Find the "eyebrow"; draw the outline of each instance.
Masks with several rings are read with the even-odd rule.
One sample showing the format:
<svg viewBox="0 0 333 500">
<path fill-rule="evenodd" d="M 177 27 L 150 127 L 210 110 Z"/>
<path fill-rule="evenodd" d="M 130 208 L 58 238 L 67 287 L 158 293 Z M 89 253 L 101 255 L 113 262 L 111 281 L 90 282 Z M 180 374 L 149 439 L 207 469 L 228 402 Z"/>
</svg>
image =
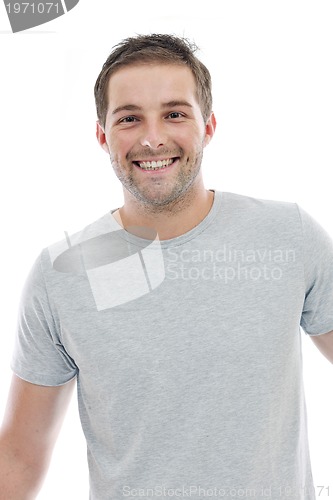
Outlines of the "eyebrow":
<svg viewBox="0 0 333 500">
<path fill-rule="evenodd" d="M 140 106 L 132 104 L 125 104 L 127 105 L 123 105 L 116 108 L 112 111 L 112 115 L 114 115 L 120 112 L 125 111 L 142 111 L 142 109 Z M 179 106 L 183 106 L 191 108 L 193 107 L 189 102 L 182 100 L 173 100 L 162 104 L 162 108 L 170 108 Z"/>
<path fill-rule="evenodd" d="M 142 108 L 136 105 L 130 104 L 125 104 L 127 105 L 120 106 L 116 108 L 112 111 L 112 115 L 114 115 L 122 111 L 137 111 L 142 109 Z"/>
</svg>

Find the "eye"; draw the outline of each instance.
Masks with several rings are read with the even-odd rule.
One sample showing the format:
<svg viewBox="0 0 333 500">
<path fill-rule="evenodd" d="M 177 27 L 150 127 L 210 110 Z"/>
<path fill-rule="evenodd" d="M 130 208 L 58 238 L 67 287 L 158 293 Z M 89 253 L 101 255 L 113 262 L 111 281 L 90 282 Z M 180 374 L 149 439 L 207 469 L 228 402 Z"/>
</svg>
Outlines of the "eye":
<svg viewBox="0 0 333 500">
<path fill-rule="evenodd" d="M 119 120 L 119 123 L 131 123 L 138 120 L 137 119 L 137 118 L 133 116 L 127 116 Z"/>
<path fill-rule="evenodd" d="M 175 119 L 183 117 L 183 114 L 179 112 L 171 112 L 168 116 L 168 118 Z"/>
</svg>

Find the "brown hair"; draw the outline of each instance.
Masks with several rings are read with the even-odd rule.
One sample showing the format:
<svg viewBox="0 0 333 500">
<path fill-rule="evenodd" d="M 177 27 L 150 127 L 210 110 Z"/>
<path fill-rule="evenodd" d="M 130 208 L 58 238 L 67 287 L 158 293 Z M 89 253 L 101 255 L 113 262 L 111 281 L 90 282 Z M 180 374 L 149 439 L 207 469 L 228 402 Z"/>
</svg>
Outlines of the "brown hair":
<svg viewBox="0 0 333 500">
<path fill-rule="evenodd" d="M 205 123 L 211 114 L 212 108 L 211 75 L 205 65 L 194 55 L 198 48 L 195 44 L 186 39 L 167 34 L 151 34 L 149 35 L 139 35 L 135 37 L 127 38 L 115 46 L 105 62 L 95 84 L 94 91 L 98 119 L 102 127 L 105 127 L 108 104 L 107 94 L 108 84 L 111 75 L 117 70 L 122 67 L 137 64 L 144 64 L 157 62 L 163 64 L 172 64 L 187 65 L 191 70 L 195 79 L 197 91 L 197 97 Z"/>
</svg>

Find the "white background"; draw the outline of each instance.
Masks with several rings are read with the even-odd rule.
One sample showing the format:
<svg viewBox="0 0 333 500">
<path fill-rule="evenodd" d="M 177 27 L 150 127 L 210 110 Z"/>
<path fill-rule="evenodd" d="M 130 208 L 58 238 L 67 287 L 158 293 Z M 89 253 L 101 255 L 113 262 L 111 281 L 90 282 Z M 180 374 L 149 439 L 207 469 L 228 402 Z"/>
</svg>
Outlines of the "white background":
<svg viewBox="0 0 333 500">
<path fill-rule="evenodd" d="M 11 34 L 4 5 L 0 4 L 0 68 L 1 266 L 2 270 L 1 289 L 0 415 L 4 409 L 11 372 L 9 366 L 15 329 L 18 300 L 27 272 L 41 249 L 64 237 L 64 231 L 73 232 L 122 204 L 122 189 L 111 169 L 108 157 L 95 140 L 95 114 L 93 86 L 103 63 L 113 46 L 123 38 L 139 33 L 164 32 L 185 36 L 195 41 L 201 49 L 199 56 L 211 71 L 213 80 L 214 108 L 218 123 L 215 137 L 205 152 L 203 168 L 206 187 L 264 198 L 297 202 L 310 213 L 333 235 L 332 200 L 333 76 L 332 62 L 333 42 L 333 4 L 330 0 L 310 1 L 233 0 L 217 2 L 210 0 L 196 4 L 189 0 L 147 1 L 82 0 L 68 15 L 23 33 Z M 309 436 L 315 486 L 329 486 L 333 496 L 333 410 L 332 397 L 333 367 L 319 352 L 309 338 L 302 331 L 305 389 L 307 398 Z M 39 500 L 80 499 L 89 498 L 85 446 L 74 397 L 55 450 L 52 464 Z M 328 498 L 328 492 L 317 488 L 317 498 Z"/>
</svg>

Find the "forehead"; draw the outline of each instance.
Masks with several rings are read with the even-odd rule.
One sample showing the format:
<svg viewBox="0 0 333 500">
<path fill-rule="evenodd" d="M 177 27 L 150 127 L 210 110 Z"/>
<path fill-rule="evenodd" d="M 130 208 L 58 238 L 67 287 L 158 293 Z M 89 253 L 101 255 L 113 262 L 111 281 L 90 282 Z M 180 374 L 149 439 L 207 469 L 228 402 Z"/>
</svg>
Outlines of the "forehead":
<svg viewBox="0 0 333 500">
<path fill-rule="evenodd" d="M 122 67 L 112 74 L 108 83 L 108 99 L 109 107 L 122 104 L 129 103 L 137 104 L 139 101 L 142 105 L 152 103 L 156 103 L 161 100 L 187 99 L 197 103 L 196 94 L 196 86 L 194 77 L 191 70 L 186 65 L 154 63 L 156 64 L 139 64 Z"/>
</svg>

